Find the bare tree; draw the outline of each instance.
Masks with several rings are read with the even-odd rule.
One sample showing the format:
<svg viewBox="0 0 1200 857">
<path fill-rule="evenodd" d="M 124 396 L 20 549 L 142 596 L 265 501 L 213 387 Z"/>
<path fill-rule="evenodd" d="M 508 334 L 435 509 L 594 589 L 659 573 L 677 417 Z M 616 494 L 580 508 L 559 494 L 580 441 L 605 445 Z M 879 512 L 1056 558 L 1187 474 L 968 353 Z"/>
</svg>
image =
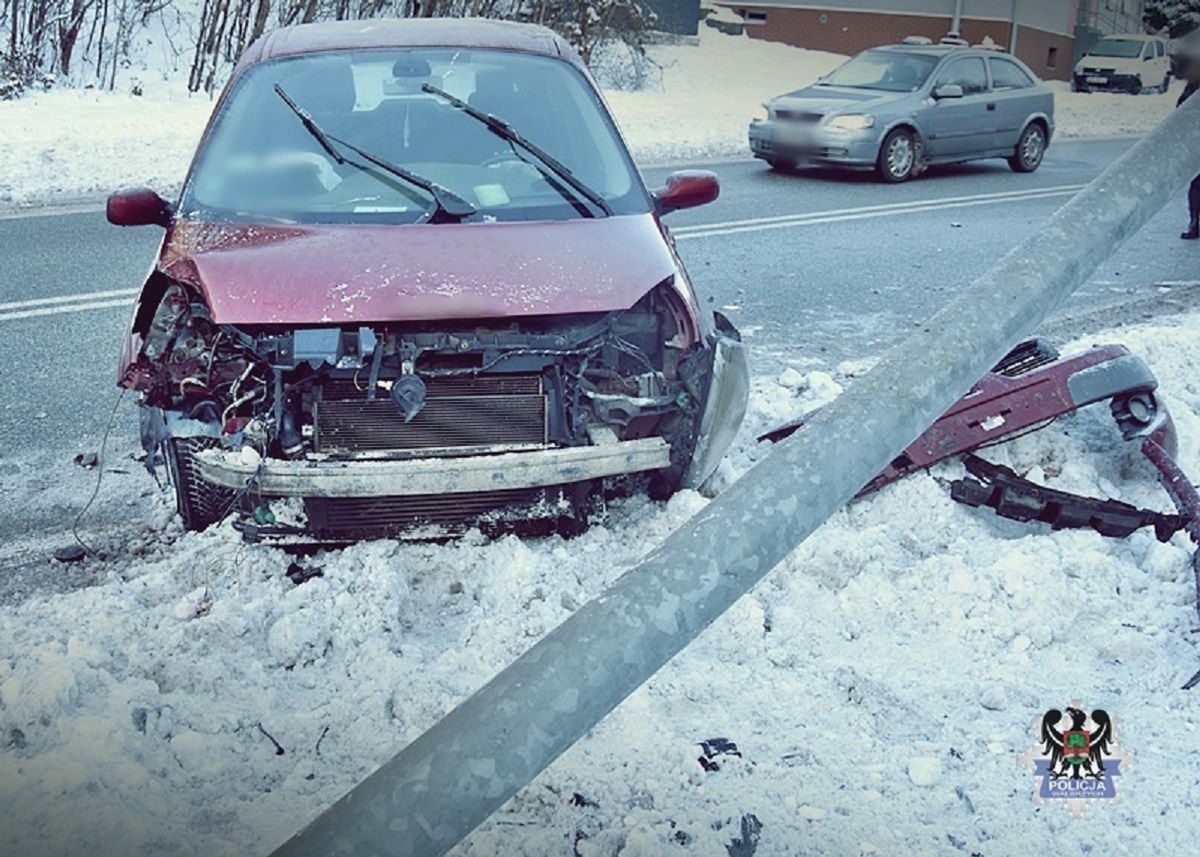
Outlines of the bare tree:
<svg viewBox="0 0 1200 857">
<path fill-rule="evenodd" d="M 319 21 L 390 17 L 480 17 L 540 23 L 561 33 L 588 62 L 602 46 L 619 43 L 634 56 L 645 56 L 646 36 L 652 17 L 640 0 L 202 0 L 188 38 L 188 88 L 194 92 L 212 92 L 219 86 L 246 47 L 271 27 Z M 57 73 L 67 78 L 85 61 L 103 86 L 115 88 L 120 68 L 130 65 L 134 43 L 155 15 L 160 15 L 174 0 L 0 0 L 0 87 L 0 97 L 11 97 L 40 78 Z"/>
</svg>

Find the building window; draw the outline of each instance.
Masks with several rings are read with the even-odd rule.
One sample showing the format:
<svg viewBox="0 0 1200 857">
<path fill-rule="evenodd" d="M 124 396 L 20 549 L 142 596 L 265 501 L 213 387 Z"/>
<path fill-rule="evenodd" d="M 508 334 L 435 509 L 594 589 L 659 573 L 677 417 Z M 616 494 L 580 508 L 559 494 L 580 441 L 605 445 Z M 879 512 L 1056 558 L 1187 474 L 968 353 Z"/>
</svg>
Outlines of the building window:
<svg viewBox="0 0 1200 857">
<path fill-rule="evenodd" d="M 767 22 L 767 12 L 759 10 L 747 10 L 741 14 L 746 23 L 763 24 Z"/>
<path fill-rule="evenodd" d="M 1058 56 L 1058 47 L 1050 47 L 1048 51 L 1046 64 L 1048 68 L 1053 69 L 1057 68 Z"/>
</svg>

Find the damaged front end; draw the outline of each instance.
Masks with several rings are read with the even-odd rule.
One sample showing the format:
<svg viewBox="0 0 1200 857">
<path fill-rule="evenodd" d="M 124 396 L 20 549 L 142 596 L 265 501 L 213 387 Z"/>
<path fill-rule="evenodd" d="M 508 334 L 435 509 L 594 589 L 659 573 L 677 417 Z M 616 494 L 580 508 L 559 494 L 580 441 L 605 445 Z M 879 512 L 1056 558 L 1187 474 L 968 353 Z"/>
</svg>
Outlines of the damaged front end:
<svg viewBox="0 0 1200 857">
<path fill-rule="evenodd" d="M 720 316 L 713 331 L 698 331 L 670 279 L 627 310 L 498 320 L 291 326 L 217 324 L 198 293 L 177 282 L 161 280 L 143 299 L 119 382 L 143 395 L 142 439 L 151 463 L 165 462 L 185 525 L 198 530 L 236 511 L 248 537 L 294 537 L 336 541 L 395 535 L 446 536 L 477 526 L 489 531 L 535 520 L 570 533 L 584 526 L 589 502 L 604 493 L 643 485 L 659 495 L 700 484 L 712 473 L 740 424 L 749 388 L 745 351 L 735 330 Z M 295 497 L 304 510 L 287 523 L 270 512 L 270 502 Z"/>
</svg>

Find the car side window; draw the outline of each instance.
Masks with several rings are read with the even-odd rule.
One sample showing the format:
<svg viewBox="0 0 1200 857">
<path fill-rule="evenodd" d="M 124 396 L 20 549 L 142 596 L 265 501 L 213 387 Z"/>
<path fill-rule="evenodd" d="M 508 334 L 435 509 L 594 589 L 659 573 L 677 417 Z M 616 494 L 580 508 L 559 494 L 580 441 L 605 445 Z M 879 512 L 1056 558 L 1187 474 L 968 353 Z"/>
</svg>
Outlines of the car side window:
<svg viewBox="0 0 1200 857">
<path fill-rule="evenodd" d="M 1156 52 L 1157 56 L 1161 58 L 1165 55 L 1165 44 L 1162 42 L 1157 42 L 1156 45 Z"/>
<path fill-rule="evenodd" d="M 1154 58 L 1155 54 L 1154 44 L 1148 41 L 1144 50 L 1144 59 L 1149 60 Z"/>
<path fill-rule="evenodd" d="M 952 61 L 942 72 L 938 81 L 938 86 L 953 85 L 959 85 L 966 96 L 984 93 L 988 91 L 988 76 L 984 60 L 979 57 L 969 57 Z"/>
<path fill-rule="evenodd" d="M 993 88 L 997 91 L 1003 91 L 1029 88 L 1035 85 L 1034 81 L 1022 68 L 1012 61 L 1004 59 L 990 59 L 993 81 Z"/>
</svg>

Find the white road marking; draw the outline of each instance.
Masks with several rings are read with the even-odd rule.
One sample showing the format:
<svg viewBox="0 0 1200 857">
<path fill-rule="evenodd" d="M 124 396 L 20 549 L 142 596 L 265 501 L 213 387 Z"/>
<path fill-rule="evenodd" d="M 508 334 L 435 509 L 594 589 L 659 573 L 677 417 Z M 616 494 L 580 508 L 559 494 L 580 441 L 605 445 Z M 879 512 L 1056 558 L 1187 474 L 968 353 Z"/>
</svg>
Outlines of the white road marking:
<svg viewBox="0 0 1200 857">
<path fill-rule="evenodd" d="M 131 308 L 131 303 L 129 299 L 114 300 L 75 304 L 43 307 L 7 313 L 0 313 L 0 321 L 4 321 L 35 317 L 77 312 L 115 307 Z"/>
<path fill-rule="evenodd" d="M 0 303 L 0 311 L 15 310 L 27 308 L 96 300 L 119 297 L 134 297 L 139 293 L 139 289 L 120 289 L 114 290 L 51 297 L 4 303 Z"/>
<path fill-rule="evenodd" d="M 35 208 L 0 208 L 0 220 L 13 220 L 60 216 L 87 213 L 98 213 L 106 211 L 105 203 L 85 202 Z"/>
<path fill-rule="evenodd" d="M 774 229 L 816 225 L 948 209 L 1071 196 L 1083 189 L 1087 185 L 1066 185 L 1022 191 L 936 199 L 915 200 L 910 202 L 799 214 L 777 216 L 675 228 L 671 233 L 679 240 L 713 237 Z"/>
</svg>

